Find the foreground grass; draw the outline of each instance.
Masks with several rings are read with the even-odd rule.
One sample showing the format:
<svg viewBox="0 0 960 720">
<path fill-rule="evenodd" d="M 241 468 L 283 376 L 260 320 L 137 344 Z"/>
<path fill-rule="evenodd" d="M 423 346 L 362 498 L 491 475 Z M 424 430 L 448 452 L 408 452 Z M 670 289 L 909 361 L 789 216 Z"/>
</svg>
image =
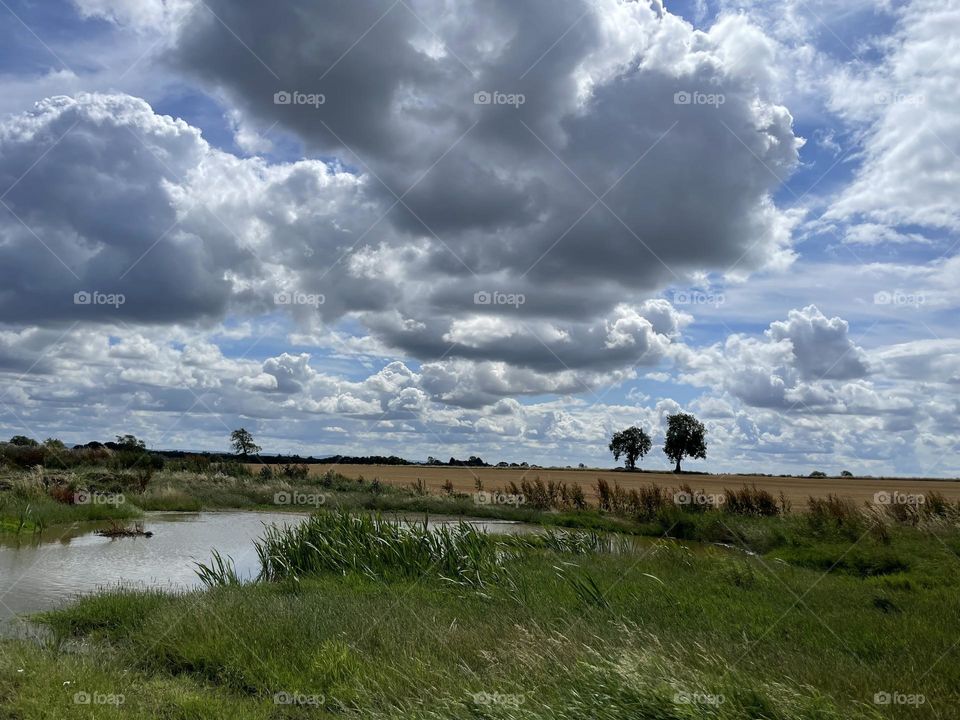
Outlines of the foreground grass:
<svg viewBox="0 0 960 720">
<path fill-rule="evenodd" d="M 960 700 L 960 668 L 951 654 L 955 640 L 940 620 L 960 613 L 955 528 L 897 528 L 878 543 L 899 553 L 907 565 L 894 573 L 868 575 L 835 569 L 829 573 L 776 559 L 778 554 L 828 552 L 840 537 L 807 535 L 808 546 L 783 545 L 762 557 L 673 541 L 623 540 L 610 545 L 598 535 L 493 538 L 460 528 L 439 539 L 380 520 L 324 512 L 305 526 L 269 535 L 260 545 L 267 581 L 248 585 L 232 584 L 228 572 L 211 571 L 212 589 L 173 596 L 155 592 L 114 592 L 91 597 L 42 618 L 54 637 L 46 648 L 11 641 L 0 646 L 0 706 L 13 718 L 288 718 L 309 717 L 434 718 L 664 718 L 773 719 L 915 717 L 949 717 Z M 877 692 L 924 697 L 922 705 L 876 705 Z M 76 692 L 105 700 L 123 698 L 123 704 L 76 705 Z M 848 553 L 873 539 L 845 542 Z"/>
</svg>

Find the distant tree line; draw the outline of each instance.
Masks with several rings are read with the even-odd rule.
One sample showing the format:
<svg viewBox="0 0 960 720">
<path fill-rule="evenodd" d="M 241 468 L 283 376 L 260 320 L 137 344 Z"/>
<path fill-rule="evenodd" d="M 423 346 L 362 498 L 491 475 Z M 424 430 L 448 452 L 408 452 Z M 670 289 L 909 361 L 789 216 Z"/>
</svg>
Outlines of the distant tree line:
<svg viewBox="0 0 960 720">
<path fill-rule="evenodd" d="M 0 441 L 0 469 L 5 465 L 23 468 L 39 466 L 67 468 L 85 465 L 101 465 L 119 469 L 132 469 L 150 471 L 161 469 L 170 461 L 174 461 L 173 468 L 186 470 L 228 463 L 240 468 L 254 460 L 262 465 L 319 464 L 354 465 L 413 465 L 420 464 L 395 455 L 303 457 L 297 454 L 262 454 L 251 433 L 242 427 L 230 434 L 231 453 L 201 452 L 147 449 L 145 442 L 131 434 L 116 435 L 114 441 L 101 442 L 95 441 L 69 448 L 59 439 L 49 438 L 42 442 L 24 435 L 15 435 L 6 442 Z M 706 455 L 706 427 L 691 414 L 677 413 L 668 416 L 663 451 L 675 465 L 674 472 L 681 472 L 681 462 L 686 458 L 704 459 Z M 636 470 L 638 462 L 651 451 L 652 439 L 643 428 L 633 426 L 614 433 L 608 447 L 618 462 L 622 456 L 626 470 Z M 463 460 L 451 456 L 447 462 L 429 456 L 426 465 L 457 467 L 541 468 L 535 464 L 500 461 L 493 466 L 474 454 Z M 813 478 L 827 478 L 827 473 L 817 470 L 809 474 Z M 844 469 L 838 477 L 852 478 L 855 474 Z M 581 462 L 579 468 L 586 469 Z"/>
</svg>

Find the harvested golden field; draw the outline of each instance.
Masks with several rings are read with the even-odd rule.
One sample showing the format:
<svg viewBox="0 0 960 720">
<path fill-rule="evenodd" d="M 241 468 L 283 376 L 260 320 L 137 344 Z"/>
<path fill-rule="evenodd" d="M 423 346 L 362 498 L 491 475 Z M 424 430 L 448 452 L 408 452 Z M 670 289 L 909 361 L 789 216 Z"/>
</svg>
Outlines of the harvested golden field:
<svg viewBox="0 0 960 720">
<path fill-rule="evenodd" d="M 515 482 L 540 480 L 580 484 L 588 497 L 595 497 L 594 481 L 600 477 L 629 489 L 651 484 L 675 488 L 680 483 L 688 484 L 695 490 L 713 494 L 745 485 L 753 485 L 777 495 L 781 492 L 799 509 L 809 496 L 824 497 L 830 493 L 851 498 L 857 501 L 872 501 L 876 493 L 918 494 L 936 492 L 953 501 L 960 501 L 960 481 L 911 478 L 827 478 L 684 474 L 680 477 L 668 472 L 631 473 L 606 470 L 526 468 L 486 468 L 431 466 L 355 465 L 344 464 L 332 465 L 309 465 L 311 474 L 322 474 L 330 470 L 350 478 L 362 476 L 367 480 L 377 479 L 395 485 L 408 485 L 422 479 L 431 491 L 440 491 L 445 481 L 449 479 L 458 492 L 474 492 L 476 479 L 482 480 L 484 490 L 502 489 L 511 481 Z"/>
</svg>

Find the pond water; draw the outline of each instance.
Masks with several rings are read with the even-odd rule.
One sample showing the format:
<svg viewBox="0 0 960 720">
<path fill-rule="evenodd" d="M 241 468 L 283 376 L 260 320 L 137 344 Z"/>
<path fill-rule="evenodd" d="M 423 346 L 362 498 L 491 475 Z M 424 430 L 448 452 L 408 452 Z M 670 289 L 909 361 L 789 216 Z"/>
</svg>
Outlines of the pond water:
<svg viewBox="0 0 960 720">
<path fill-rule="evenodd" d="M 170 512 L 147 513 L 143 521 L 144 529 L 153 533 L 152 537 L 107 538 L 95 534 L 104 524 L 84 523 L 52 528 L 37 536 L 0 536 L 0 636 L 30 633 L 30 626 L 20 618 L 25 615 L 62 606 L 80 595 L 116 586 L 181 590 L 199 587 L 194 561 L 209 562 L 212 550 L 231 557 L 241 578 L 254 577 L 259 568 L 253 542 L 263 534 L 264 525 L 288 525 L 301 522 L 307 514 L 281 512 L 224 511 L 191 513 Z M 466 519 L 469 524 L 491 533 L 528 532 L 532 527 L 508 521 Z M 429 517 L 430 526 L 461 522 L 459 518 Z"/>
</svg>

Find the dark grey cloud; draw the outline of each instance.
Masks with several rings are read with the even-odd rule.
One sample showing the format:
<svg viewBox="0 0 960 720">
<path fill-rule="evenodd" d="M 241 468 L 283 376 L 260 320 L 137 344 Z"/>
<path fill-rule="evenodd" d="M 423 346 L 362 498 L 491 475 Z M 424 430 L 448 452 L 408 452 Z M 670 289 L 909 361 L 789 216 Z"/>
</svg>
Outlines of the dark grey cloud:
<svg viewBox="0 0 960 720">
<path fill-rule="evenodd" d="M 199 7 L 178 38 L 172 61 L 210 86 L 221 89 L 263 126 L 279 124 L 319 152 L 331 153 L 369 175 L 369 188 L 388 204 L 403 196 L 388 219 L 405 237 L 430 241 L 429 269 L 437 275 L 467 276 L 501 271 L 547 283 L 561 273 L 583 282 L 615 280 L 623 289 L 648 291 L 696 270 L 757 267 L 785 252 L 789 224 L 771 205 L 768 195 L 796 164 L 798 145 L 787 110 L 772 103 L 752 77 L 724 65 L 719 43 L 646 3 L 528 2 L 441 3 L 434 0 L 394 3 L 389 0 L 267 6 L 260 3 L 218 0 L 209 4 L 218 17 Z M 273 103 L 277 91 L 322 92 L 327 102 L 318 106 Z M 524 95 L 520 106 L 473 103 L 477 90 Z M 684 93 L 690 104 L 675 103 L 676 93 Z"/>
</svg>

